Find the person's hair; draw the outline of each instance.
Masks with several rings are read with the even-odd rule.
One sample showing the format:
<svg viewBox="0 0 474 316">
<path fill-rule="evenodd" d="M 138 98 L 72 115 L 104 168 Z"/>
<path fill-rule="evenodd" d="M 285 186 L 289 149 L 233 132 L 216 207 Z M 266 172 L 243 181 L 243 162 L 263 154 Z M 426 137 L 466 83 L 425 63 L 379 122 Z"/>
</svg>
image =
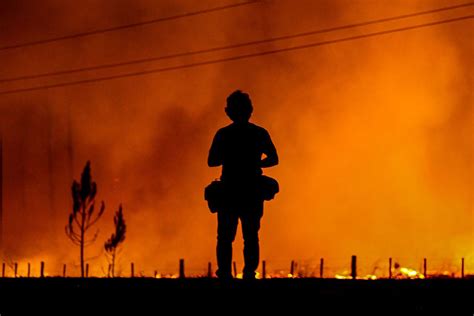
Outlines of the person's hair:
<svg viewBox="0 0 474 316">
<path fill-rule="evenodd" d="M 252 102 L 248 94 L 241 91 L 241 90 L 237 90 L 230 94 L 227 98 L 227 105 L 225 109 L 226 113 L 232 121 L 237 122 L 247 121 L 249 120 L 253 110 Z"/>
</svg>

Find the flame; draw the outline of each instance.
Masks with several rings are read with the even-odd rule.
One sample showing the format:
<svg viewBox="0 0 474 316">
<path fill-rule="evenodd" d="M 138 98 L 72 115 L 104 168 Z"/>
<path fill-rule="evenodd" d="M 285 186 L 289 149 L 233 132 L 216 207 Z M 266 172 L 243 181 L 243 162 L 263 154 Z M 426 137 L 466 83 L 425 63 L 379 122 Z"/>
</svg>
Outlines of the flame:
<svg viewBox="0 0 474 316">
<path fill-rule="evenodd" d="M 352 279 L 352 277 L 347 275 L 337 274 L 335 276 L 336 279 Z"/>
<path fill-rule="evenodd" d="M 395 276 L 395 278 L 399 278 L 418 279 L 424 279 L 425 277 L 423 274 L 413 269 L 405 267 L 400 267 L 399 269 L 400 273 Z"/>
<path fill-rule="evenodd" d="M 361 277 L 356 277 L 356 279 L 363 280 L 375 280 L 379 278 L 377 276 L 372 274 L 369 274 Z M 352 276 L 351 276 L 347 274 L 335 274 L 335 276 L 333 276 L 337 279 L 352 279 Z"/>
<path fill-rule="evenodd" d="M 173 273 L 167 274 L 158 273 L 153 277 L 156 279 L 177 279 L 179 278 L 179 274 L 171 274 Z"/>
</svg>

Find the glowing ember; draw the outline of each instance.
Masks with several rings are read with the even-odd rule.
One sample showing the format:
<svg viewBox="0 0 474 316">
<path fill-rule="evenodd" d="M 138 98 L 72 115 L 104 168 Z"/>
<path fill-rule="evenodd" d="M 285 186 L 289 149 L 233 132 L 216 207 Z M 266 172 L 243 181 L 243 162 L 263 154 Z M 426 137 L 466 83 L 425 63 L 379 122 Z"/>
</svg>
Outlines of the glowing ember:
<svg viewBox="0 0 474 316">
<path fill-rule="evenodd" d="M 400 267 L 400 273 L 395 276 L 395 278 L 400 278 L 419 279 L 423 279 L 425 278 L 423 274 L 420 273 L 413 269 L 404 267 Z"/>
<path fill-rule="evenodd" d="M 356 279 L 363 280 L 376 280 L 377 278 L 377 276 L 376 275 L 368 274 L 368 275 L 360 277 L 356 277 Z M 337 279 L 352 279 L 352 276 L 347 274 L 336 274 L 334 277 Z"/>
</svg>

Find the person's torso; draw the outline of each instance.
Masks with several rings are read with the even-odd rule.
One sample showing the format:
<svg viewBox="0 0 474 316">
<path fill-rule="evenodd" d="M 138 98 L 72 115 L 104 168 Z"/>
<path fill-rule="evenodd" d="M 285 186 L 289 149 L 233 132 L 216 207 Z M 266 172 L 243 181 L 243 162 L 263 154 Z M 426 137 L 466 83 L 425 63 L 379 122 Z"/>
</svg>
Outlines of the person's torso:
<svg viewBox="0 0 474 316">
<path fill-rule="evenodd" d="M 232 124 L 221 129 L 222 143 L 221 142 L 223 164 L 222 171 L 222 180 L 236 182 L 252 180 L 263 173 L 260 166 L 263 152 L 263 148 L 265 133 L 264 129 L 251 123 L 245 124 Z"/>
</svg>

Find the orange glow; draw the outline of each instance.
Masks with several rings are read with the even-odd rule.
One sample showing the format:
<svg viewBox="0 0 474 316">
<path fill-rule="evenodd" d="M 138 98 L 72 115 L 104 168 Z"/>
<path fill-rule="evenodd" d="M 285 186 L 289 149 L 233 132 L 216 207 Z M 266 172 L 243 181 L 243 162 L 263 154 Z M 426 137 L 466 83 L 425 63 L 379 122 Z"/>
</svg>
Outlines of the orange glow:
<svg viewBox="0 0 474 316">
<path fill-rule="evenodd" d="M 106 212 L 96 227 L 101 229 L 96 243 L 86 249 L 91 275 L 106 276 L 107 264 L 102 248 L 113 229 L 113 213 L 122 202 L 128 231 L 118 265 L 124 277 L 130 274 L 130 262 L 135 262 L 135 275 L 176 276 L 179 257 L 185 259 L 191 274 L 206 275 L 207 262 L 215 262 L 216 223 L 203 198 L 203 189 L 221 170 L 206 167 L 208 149 L 215 131 L 228 123 L 224 113 L 225 97 L 237 88 L 249 93 L 255 106 L 253 121 L 268 129 L 279 152 L 280 166 L 264 171 L 279 180 L 281 192 L 266 205 L 261 230 L 261 256 L 287 277 L 291 259 L 317 263 L 322 256 L 328 261 L 327 277 L 345 277 L 351 254 L 357 254 L 362 276 L 387 277 L 369 268 L 391 257 L 403 257 L 406 267 L 417 267 L 422 257 L 428 258 L 429 270 L 459 273 L 460 258 L 465 257 L 466 274 L 474 274 L 474 180 L 473 19 L 465 21 L 268 56 L 150 75 L 0 97 L 0 121 L 4 147 L 4 237 L 3 262 L 21 262 L 21 274 L 25 274 L 25 263 L 31 261 L 37 274 L 40 261 L 45 261 L 49 275 L 61 275 L 63 263 L 68 265 L 68 275 L 77 275 L 79 250 L 71 244 L 63 232 L 71 206 L 70 188 L 73 178 L 78 179 L 87 159 L 92 161 L 92 175 L 98 183 L 97 199 L 106 201 Z M 0 51 L 0 78 L 60 69 L 109 63 L 249 41 L 445 6 L 454 2 L 443 0 L 394 0 L 389 7 L 374 1 L 322 1 L 302 0 L 296 7 L 291 0 L 281 0 L 145 27 L 17 50 Z M 95 27 L 170 15 L 212 5 L 213 1 L 122 1 L 123 6 L 85 4 L 72 16 L 69 5 L 54 1 L 40 1 L 51 5 L 51 15 L 40 16 L 37 3 L 0 5 L 0 42 L 11 43 Z M 234 53 L 251 53 L 313 41 L 321 41 L 472 13 L 471 7 L 448 12 L 276 43 L 190 57 L 68 76 L 0 84 L 0 90 L 114 74 L 230 56 Z M 234 247 L 234 258 L 241 270 L 243 263 L 240 231 Z M 18 21 L 30 21 L 22 28 L 18 28 Z"/>
</svg>

